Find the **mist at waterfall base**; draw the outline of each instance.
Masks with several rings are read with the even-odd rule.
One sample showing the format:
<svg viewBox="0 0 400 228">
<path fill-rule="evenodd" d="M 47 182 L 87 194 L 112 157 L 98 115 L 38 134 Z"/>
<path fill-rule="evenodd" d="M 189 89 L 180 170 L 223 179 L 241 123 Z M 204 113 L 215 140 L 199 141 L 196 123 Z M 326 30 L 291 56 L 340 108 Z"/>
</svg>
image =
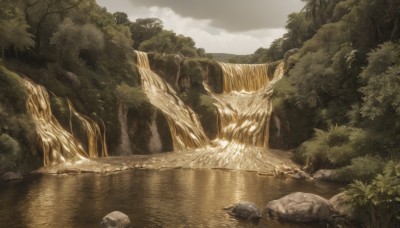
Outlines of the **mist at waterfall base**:
<svg viewBox="0 0 400 228">
<path fill-rule="evenodd" d="M 26 228 L 71 227 L 78 228 L 99 227 L 101 218 L 112 211 L 118 210 L 128 215 L 134 227 L 272 227 L 276 228 L 285 227 L 297 228 L 302 227 L 327 227 L 319 224 L 305 224 L 283 223 L 265 218 L 261 219 L 258 224 L 252 224 L 245 220 L 237 220 L 226 213 L 223 208 L 240 201 L 252 201 L 262 210 L 269 201 L 277 199 L 295 191 L 309 192 L 318 194 L 326 198 L 332 197 L 340 186 L 322 182 L 311 182 L 270 177 L 247 172 L 220 170 L 198 169 L 192 170 L 182 169 L 142 170 L 105 174 L 57 175 L 31 176 L 20 182 L 6 183 L 0 183 L 0 227 Z"/>
</svg>

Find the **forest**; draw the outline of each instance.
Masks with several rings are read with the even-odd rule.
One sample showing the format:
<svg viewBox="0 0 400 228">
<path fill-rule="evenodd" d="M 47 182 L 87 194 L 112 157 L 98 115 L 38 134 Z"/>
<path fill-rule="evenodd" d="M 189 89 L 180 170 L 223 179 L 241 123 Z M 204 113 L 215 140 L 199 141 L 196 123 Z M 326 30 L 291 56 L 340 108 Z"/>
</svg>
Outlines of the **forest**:
<svg viewBox="0 0 400 228">
<path fill-rule="evenodd" d="M 288 15 L 285 35 L 275 40 L 269 47 L 261 47 L 251 55 L 237 57 L 229 61 L 237 63 L 270 63 L 284 59 L 286 65 L 285 76 L 274 86 L 273 115 L 280 120 L 280 134 L 274 134 L 279 130 L 273 123 L 271 128 L 270 147 L 294 151 L 294 159 L 309 173 L 322 169 L 333 169 L 337 171 L 334 180 L 349 183 L 344 190 L 349 196 L 349 202 L 355 209 L 355 217 L 368 227 L 395 227 L 400 221 L 400 0 L 302 0 L 306 3 L 302 11 Z M 125 12 L 110 13 L 96 4 L 95 0 L 0 0 L 0 174 L 9 171 L 29 172 L 43 165 L 40 150 L 35 143 L 37 137 L 32 120 L 25 105 L 27 94 L 26 89 L 19 83 L 18 78 L 26 77 L 44 86 L 51 94 L 50 100 L 54 114 L 62 125 L 69 126 L 70 115 L 65 99 L 70 100 L 78 111 L 104 125 L 110 155 L 146 154 L 146 148 L 141 144 L 148 139 L 149 130 L 146 124 L 152 114 L 158 112 L 151 105 L 141 88 L 138 69 L 134 64 L 135 56 L 133 50 L 148 52 L 152 67 L 174 87 L 183 101 L 197 113 L 209 138 L 214 138 L 217 127 L 206 123 L 216 122 L 216 111 L 202 84 L 203 79 L 215 74 L 221 74 L 221 69 L 204 48 L 197 48 L 192 38 L 164 29 L 162 20 L 155 18 L 141 18 L 131 22 Z M 126 115 L 130 126 L 129 135 L 132 142 L 131 148 L 121 149 L 118 104 L 122 104 L 127 108 Z M 72 120 L 76 126 L 76 134 L 83 134 L 76 120 Z M 210 79 L 217 90 L 221 82 L 215 79 Z M 163 151 L 172 150 L 167 142 Z"/>
</svg>

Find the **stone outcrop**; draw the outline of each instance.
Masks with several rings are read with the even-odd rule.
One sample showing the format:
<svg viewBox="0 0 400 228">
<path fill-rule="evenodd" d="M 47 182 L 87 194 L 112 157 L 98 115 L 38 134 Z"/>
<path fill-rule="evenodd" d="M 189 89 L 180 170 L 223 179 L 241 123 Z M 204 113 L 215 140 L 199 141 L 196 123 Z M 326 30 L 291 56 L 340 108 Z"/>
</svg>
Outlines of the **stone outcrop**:
<svg viewBox="0 0 400 228">
<path fill-rule="evenodd" d="M 310 175 L 305 172 L 301 170 L 298 171 L 298 172 L 293 175 L 292 174 L 292 178 L 302 180 L 306 179 L 310 179 L 311 177 Z"/>
<path fill-rule="evenodd" d="M 277 200 L 274 200 L 268 203 L 266 209 L 266 214 L 272 218 L 280 220 L 290 221 L 295 222 L 302 222 L 323 221 L 328 219 L 335 212 L 330 202 L 326 199 L 317 195 L 308 193 L 295 192 Z"/>
<path fill-rule="evenodd" d="M 337 214 L 344 217 L 351 218 L 352 210 L 351 206 L 348 204 L 346 204 L 347 198 L 346 194 L 342 192 L 332 197 L 329 201 Z"/>
<path fill-rule="evenodd" d="M 232 216 L 249 220 L 256 220 L 261 218 L 261 214 L 260 210 L 254 203 L 250 202 L 240 202 L 232 206 L 225 208 Z"/>
<path fill-rule="evenodd" d="M 336 170 L 335 170 L 321 169 L 323 170 L 319 170 L 313 174 L 313 178 L 316 180 L 329 181 L 338 181 L 338 176 Z"/>
<path fill-rule="evenodd" d="M 104 217 L 103 218 L 100 224 L 100 227 L 103 228 L 127 228 L 131 227 L 130 220 L 128 216 L 123 213 L 118 211 L 115 211 L 108 214 Z"/>
</svg>

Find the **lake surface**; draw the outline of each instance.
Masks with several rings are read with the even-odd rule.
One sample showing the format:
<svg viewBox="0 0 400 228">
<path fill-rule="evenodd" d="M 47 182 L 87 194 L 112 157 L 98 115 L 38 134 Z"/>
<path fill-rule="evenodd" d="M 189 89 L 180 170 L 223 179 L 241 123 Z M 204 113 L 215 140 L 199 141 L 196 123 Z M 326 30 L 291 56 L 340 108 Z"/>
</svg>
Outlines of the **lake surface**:
<svg viewBox="0 0 400 228">
<path fill-rule="evenodd" d="M 264 176 L 252 172 L 200 169 L 196 170 L 184 169 L 167 169 L 165 170 L 132 170 L 116 173 L 102 174 L 57 175 L 31 176 L 19 182 L 0 183 L 0 227 L 98 227 L 102 217 L 111 212 L 117 210 L 128 215 L 134 227 L 283 227 L 325 227 L 314 223 L 304 225 L 279 222 L 262 218 L 258 224 L 254 224 L 232 218 L 222 208 L 241 201 L 250 201 L 256 203 L 262 210 L 269 201 L 279 198 L 296 191 L 315 193 L 328 198 L 339 192 L 340 185 L 318 182 L 303 181 Z"/>
</svg>

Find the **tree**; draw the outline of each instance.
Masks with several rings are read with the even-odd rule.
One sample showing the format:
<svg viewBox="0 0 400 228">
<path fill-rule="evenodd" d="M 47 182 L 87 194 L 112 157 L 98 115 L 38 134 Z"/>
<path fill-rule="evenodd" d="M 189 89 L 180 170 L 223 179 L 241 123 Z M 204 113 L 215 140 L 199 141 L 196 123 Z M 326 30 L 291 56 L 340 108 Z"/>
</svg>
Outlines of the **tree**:
<svg viewBox="0 0 400 228">
<path fill-rule="evenodd" d="M 30 48 L 34 46 L 33 35 L 27 32 L 29 27 L 21 16 L 16 8 L 15 3 L 11 1 L 2 0 L 0 3 L 0 55 L 3 59 L 5 56 L 5 50 L 11 47 L 13 47 L 15 54 L 26 49 Z"/>
<path fill-rule="evenodd" d="M 56 45 L 57 58 L 60 63 L 62 63 L 66 60 L 73 61 L 77 61 L 79 54 L 83 51 L 85 51 L 87 59 L 84 59 L 91 63 L 91 65 L 95 64 L 95 56 L 90 53 L 104 48 L 104 40 L 103 33 L 97 28 L 91 24 L 86 24 L 82 26 L 76 24 L 72 22 L 71 18 L 66 18 L 59 26 L 57 32 L 54 33 L 51 39 L 51 44 Z"/>
<path fill-rule="evenodd" d="M 116 22 L 118 25 L 121 24 L 128 24 L 130 22 L 128 18 L 128 15 L 126 13 L 122 12 L 117 12 L 113 14 L 113 18 L 114 17 Z"/>
<path fill-rule="evenodd" d="M 366 84 L 358 90 L 362 93 L 361 115 L 369 120 L 369 126 L 379 133 L 379 135 L 384 136 L 385 146 L 389 148 L 392 147 L 397 147 L 398 144 L 400 128 L 400 96 L 398 92 L 400 89 L 400 45 L 390 42 L 388 42 L 381 45 L 368 55 L 368 65 L 361 74 L 361 78 Z"/>
<path fill-rule="evenodd" d="M 84 1 L 74 0 L 58 0 L 60 1 L 52 0 L 21 0 L 24 6 L 23 6 L 25 14 L 25 18 L 34 31 L 36 47 L 36 49 L 39 53 L 41 51 L 42 33 L 43 24 L 47 21 L 50 16 L 57 15 L 61 15 L 72 9 L 76 8 Z"/>
<path fill-rule="evenodd" d="M 157 35 L 148 40 L 146 40 L 139 46 L 139 50 L 148 52 L 153 51 L 161 53 L 169 54 L 174 53 L 180 53 L 185 56 L 192 57 L 197 57 L 197 54 L 195 46 L 195 42 L 190 37 L 186 37 L 182 35 L 177 35 L 173 32 L 164 30 Z"/>
<path fill-rule="evenodd" d="M 160 19 L 156 18 L 150 18 L 140 19 L 140 18 L 135 21 L 137 22 L 132 22 L 130 25 L 130 30 L 132 34 L 132 39 L 135 43 L 133 45 L 134 49 L 138 49 L 142 42 L 146 40 L 150 39 L 158 34 L 163 31 L 163 23 Z"/>
</svg>

